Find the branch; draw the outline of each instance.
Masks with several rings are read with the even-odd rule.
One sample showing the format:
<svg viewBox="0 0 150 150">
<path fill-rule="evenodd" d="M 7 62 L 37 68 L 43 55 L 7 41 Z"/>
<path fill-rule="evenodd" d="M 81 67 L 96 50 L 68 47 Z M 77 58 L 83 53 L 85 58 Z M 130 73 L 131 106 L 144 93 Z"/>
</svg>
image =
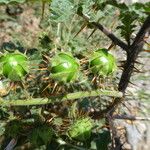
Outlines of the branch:
<svg viewBox="0 0 150 150">
<path fill-rule="evenodd" d="M 138 56 L 138 55 L 141 51 L 143 49 L 144 41 L 143 39 L 146 33 L 149 32 L 150 28 L 150 16 L 147 17 L 147 18 L 140 29 L 135 39 L 134 40 L 133 44 L 129 47 L 128 48 L 127 44 L 120 40 L 114 35 L 101 25 L 101 24 L 93 22 L 91 24 L 95 26 L 95 27 L 99 29 L 113 41 L 114 41 L 114 43 L 122 48 L 127 51 L 127 59 L 123 67 L 124 69 L 118 86 L 118 90 L 122 92 L 123 93 L 123 97 L 116 97 L 112 104 L 104 110 L 102 111 L 94 111 L 91 115 L 97 118 L 102 116 L 106 114 L 106 113 L 110 113 L 113 114 L 113 113 L 120 103 L 121 104 L 124 100 L 124 95 L 127 87 L 130 81 L 131 76 L 134 70 L 134 65 Z M 79 15 L 84 18 L 84 20 L 88 23 L 90 23 L 88 17 L 84 15 L 80 12 Z"/>
<path fill-rule="evenodd" d="M 148 117 L 138 117 L 134 116 L 122 115 L 115 115 L 111 118 L 116 119 L 124 119 L 133 121 L 136 120 L 146 121 L 150 121 L 150 118 Z"/>
<path fill-rule="evenodd" d="M 92 26 L 93 25 L 100 30 L 108 37 L 113 41 L 113 43 L 119 46 L 123 49 L 127 51 L 128 49 L 128 48 L 127 44 L 122 41 L 119 39 L 112 33 L 107 29 L 100 24 L 95 22 L 92 22 Z"/>
<path fill-rule="evenodd" d="M 87 91 L 71 93 L 63 95 L 53 96 L 52 96 L 48 98 L 36 98 L 25 100 L 4 100 L 0 99 L 0 106 L 21 106 L 38 105 L 43 105 L 47 104 L 52 103 L 63 101 L 70 100 L 78 99 L 88 97 L 93 97 L 102 95 L 114 97 L 121 97 L 124 95 L 120 92 L 116 91 L 100 90 L 96 90 L 94 91 Z"/>
<path fill-rule="evenodd" d="M 139 43 L 144 40 L 144 37 L 146 33 L 150 31 L 150 14 L 145 21 L 141 28 L 137 34 L 132 45 L 135 46 Z"/>
<path fill-rule="evenodd" d="M 125 94 L 126 88 L 127 88 L 130 81 L 131 76 L 134 71 L 134 66 L 137 58 L 139 54 L 142 50 L 143 49 L 144 41 L 143 39 L 145 35 L 150 29 L 150 16 L 148 16 L 144 22 L 137 35 L 135 38 L 133 43 L 129 48 L 127 55 L 127 59 L 123 67 L 124 69 L 122 74 L 121 77 L 118 88 L 119 92 L 120 91 L 124 94 Z M 124 99 L 118 98 L 115 98 L 114 102 L 111 107 L 109 113 L 111 113 L 112 114 L 118 106 L 118 105 L 122 103 L 123 100 L 124 102 Z M 120 101 L 118 100 L 120 99 Z"/>
<path fill-rule="evenodd" d="M 127 44 L 122 41 L 123 40 L 118 39 L 115 35 L 102 25 L 100 23 L 94 22 L 90 22 L 88 17 L 81 13 L 78 14 L 82 17 L 83 17 L 86 22 L 92 25 L 96 28 L 100 30 L 109 38 L 113 41 L 113 43 L 119 46 L 123 49 L 127 51 L 128 49 L 128 48 Z"/>
<path fill-rule="evenodd" d="M 150 29 L 150 16 L 148 16 L 144 22 L 138 33 L 135 38 L 133 43 L 129 48 L 128 54 L 127 55 L 127 59 L 124 65 L 124 70 L 121 77 L 119 84 L 118 90 L 124 93 L 127 87 L 129 82 L 130 82 L 130 78 L 134 70 L 134 65 L 137 58 L 140 52 L 143 50 L 144 40 L 143 40 L 145 35 Z"/>
</svg>

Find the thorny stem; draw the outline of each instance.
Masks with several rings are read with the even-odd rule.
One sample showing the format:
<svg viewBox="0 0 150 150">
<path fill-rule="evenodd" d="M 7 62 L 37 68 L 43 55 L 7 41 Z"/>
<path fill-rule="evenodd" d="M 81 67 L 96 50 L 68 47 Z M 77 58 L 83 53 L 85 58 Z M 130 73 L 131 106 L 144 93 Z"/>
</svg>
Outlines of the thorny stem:
<svg viewBox="0 0 150 150">
<path fill-rule="evenodd" d="M 144 43 L 144 37 L 147 32 L 150 31 L 150 17 L 149 15 L 143 24 L 141 28 L 137 34 L 137 36 L 135 38 L 133 43 L 129 48 L 127 55 L 127 59 L 125 63 L 123 68 L 124 68 L 120 81 L 118 90 L 124 93 L 127 87 L 134 69 L 134 65 L 139 53 L 142 51 Z"/>
<path fill-rule="evenodd" d="M 131 74 L 132 74 L 134 69 L 134 65 L 139 53 L 142 51 L 144 42 L 144 37 L 146 33 L 150 31 L 150 16 L 148 16 L 135 38 L 133 44 L 130 46 L 129 46 L 121 40 L 118 38 L 112 33 L 102 25 L 100 23 L 94 22 L 90 22 L 88 17 L 83 14 L 80 11 L 79 15 L 84 18 L 84 20 L 88 23 L 92 25 L 96 28 L 100 30 L 108 37 L 113 41 L 113 43 L 119 46 L 123 49 L 127 51 L 127 59 L 124 65 L 124 70 L 121 77 L 118 88 L 121 92 L 125 93 L 125 91 L 127 87 L 130 80 Z M 118 103 L 118 100 L 117 101 Z"/>
<path fill-rule="evenodd" d="M 113 43 L 119 46 L 124 50 L 127 52 L 127 58 L 123 67 L 124 70 L 123 70 L 120 81 L 118 86 L 118 90 L 122 92 L 123 92 L 123 97 L 117 98 L 116 97 L 112 104 L 108 106 L 105 110 L 96 112 L 96 111 L 91 115 L 98 119 L 99 118 L 102 116 L 106 116 L 110 125 L 112 125 L 113 135 L 115 142 L 116 149 L 121 149 L 122 143 L 121 145 L 120 139 L 117 138 L 116 134 L 116 130 L 113 129 L 113 122 L 109 118 L 109 116 L 113 116 L 114 113 L 116 109 L 124 100 L 125 92 L 127 88 L 130 81 L 131 76 L 134 70 L 134 68 L 135 62 L 140 52 L 142 51 L 144 43 L 144 37 L 147 32 L 149 32 L 150 34 L 150 14 L 147 18 L 140 29 L 135 38 L 131 46 L 129 45 L 128 45 L 118 38 L 108 30 L 100 24 L 96 22 L 89 22 L 89 18 L 80 12 L 79 15 L 84 18 L 85 21 L 90 24 L 94 26 L 93 27 L 98 29 L 102 31 L 105 35 L 113 41 Z M 114 148 L 114 145 L 111 146 Z M 118 145 L 119 147 L 119 148 L 117 147 Z M 119 140 L 116 140 L 117 139 Z"/>
<path fill-rule="evenodd" d="M 125 43 L 121 40 L 116 37 L 116 36 L 103 26 L 99 23 L 93 22 L 92 21 L 92 25 L 93 25 L 98 29 L 102 31 L 107 37 L 111 39 L 113 43 L 121 47 L 122 49 L 127 51 L 128 47 L 126 43 Z"/>
<path fill-rule="evenodd" d="M 148 117 L 139 117 L 128 115 L 113 115 L 113 119 L 124 119 L 133 121 L 137 120 L 146 121 L 150 121 L 150 118 Z"/>
<path fill-rule="evenodd" d="M 150 16 L 148 16 L 143 24 L 141 28 L 137 34 L 134 40 L 134 41 L 131 46 L 126 49 L 126 45 L 125 48 L 127 52 L 127 59 L 123 67 L 124 69 L 118 86 L 118 90 L 122 92 L 123 92 L 123 97 L 115 98 L 115 99 L 112 104 L 105 109 L 106 110 L 94 112 L 93 117 L 94 115 L 97 119 L 98 118 L 108 113 L 113 114 L 114 110 L 115 111 L 119 104 L 121 104 L 124 100 L 125 92 L 127 87 L 130 82 L 130 79 L 132 74 L 134 70 L 134 66 L 139 53 L 142 51 L 144 43 L 144 37 L 146 33 L 150 31 Z M 122 46 L 120 44 L 119 46 L 123 48 L 124 43 Z M 101 30 L 100 27 L 99 29 Z"/>
<path fill-rule="evenodd" d="M 130 79 L 132 74 L 134 70 L 134 68 L 135 62 L 140 52 L 142 51 L 144 43 L 144 37 L 146 33 L 150 31 L 150 16 L 148 16 L 140 29 L 135 38 L 133 43 L 129 48 L 127 52 L 127 59 L 123 67 L 124 69 L 118 86 L 118 90 L 124 93 L 122 98 L 115 98 L 114 103 L 107 108 L 108 109 L 104 110 L 103 114 L 109 112 L 112 116 L 114 111 L 115 111 L 119 104 L 121 104 L 124 100 L 125 93 L 126 89 L 127 88 L 129 83 L 130 83 Z"/>
<path fill-rule="evenodd" d="M 114 97 L 122 97 L 123 95 L 122 93 L 117 91 L 101 90 L 97 90 L 93 91 L 87 91 L 71 93 L 63 95 L 56 96 L 52 96 L 48 98 L 36 98 L 24 100 L 4 100 L 0 99 L 0 106 L 20 106 L 37 105 L 43 105 L 56 102 L 61 101 L 71 100 L 83 98 L 88 97 L 93 97 L 102 95 Z"/>
<path fill-rule="evenodd" d="M 44 16 L 45 6 L 46 2 L 44 1 L 42 1 L 42 15 L 41 20 L 43 20 Z"/>
<path fill-rule="evenodd" d="M 113 43 L 121 47 L 122 49 L 127 51 L 128 49 L 128 45 L 118 38 L 111 32 L 105 27 L 99 23 L 95 22 L 90 22 L 88 17 L 81 13 L 79 15 L 84 18 L 85 21 L 90 24 L 94 26 L 94 28 L 96 28 L 100 30 L 109 38 L 113 41 Z"/>
</svg>

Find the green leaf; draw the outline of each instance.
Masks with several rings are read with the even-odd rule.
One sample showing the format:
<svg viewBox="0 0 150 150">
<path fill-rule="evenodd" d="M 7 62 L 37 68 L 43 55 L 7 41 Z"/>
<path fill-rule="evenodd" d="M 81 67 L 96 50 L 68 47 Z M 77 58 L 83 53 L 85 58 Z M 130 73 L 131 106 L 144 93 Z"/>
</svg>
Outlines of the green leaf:
<svg viewBox="0 0 150 150">
<path fill-rule="evenodd" d="M 51 20 L 58 23 L 59 22 L 63 22 L 67 20 L 69 20 L 69 19 L 75 12 L 74 6 L 72 2 L 72 0 L 62 0 L 64 1 L 60 0 L 53 0 L 50 7 L 51 13 L 50 20 Z"/>
<path fill-rule="evenodd" d="M 5 131 L 4 124 L 0 123 L 0 136 L 2 136 L 3 135 Z"/>
<path fill-rule="evenodd" d="M 27 0 L 0 0 L 0 4 L 4 4 L 15 3 L 23 3 Z"/>
<path fill-rule="evenodd" d="M 108 145 L 111 141 L 111 139 L 110 132 L 107 130 L 103 130 L 99 132 L 101 133 L 98 134 L 98 138 L 95 140 L 97 149 L 102 150 L 108 150 Z"/>
<path fill-rule="evenodd" d="M 50 143 L 53 135 L 53 132 L 51 128 L 52 127 L 50 127 L 47 125 L 42 125 L 38 127 L 36 127 L 34 128 L 29 136 L 29 140 L 33 145 L 37 147 L 38 146 L 45 145 L 49 143 L 49 141 Z"/>
<path fill-rule="evenodd" d="M 138 11 L 141 10 L 139 11 L 144 10 L 145 12 L 146 13 L 150 13 L 150 2 L 146 2 L 148 3 L 137 3 L 133 4 L 134 8 Z"/>
<path fill-rule="evenodd" d="M 9 122 L 6 126 L 5 130 L 5 134 L 9 137 L 13 138 L 19 136 L 21 133 L 23 129 L 22 128 L 23 123 L 19 120 L 13 120 Z"/>
</svg>

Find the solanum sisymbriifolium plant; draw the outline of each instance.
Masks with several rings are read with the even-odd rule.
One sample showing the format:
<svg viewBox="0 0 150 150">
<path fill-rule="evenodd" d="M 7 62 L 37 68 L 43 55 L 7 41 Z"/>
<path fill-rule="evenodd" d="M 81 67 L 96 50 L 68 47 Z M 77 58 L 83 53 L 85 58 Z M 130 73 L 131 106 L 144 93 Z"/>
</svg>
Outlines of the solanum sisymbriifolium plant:
<svg viewBox="0 0 150 150">
<path fill-rule="evenodd" d="M 103 149 L 115 149 L 114 144 L 111 145 L 110 137 L 114 142 L 115 140 L 111 133 L 115 126 L 111 124 L 116 115 L 112 116 L 113 112 L 117 108 L 118 104 L 123 102 L 122 96 L 124 96 L 125 90 L 134 68 L 135 58 L 137 58 L 138 50 L 142 50 L 142 45 L 140 40 L 144 38 L 145 31 L 134 39 L 142 22 L 138 22 L 139 19 L 144 22 L 146 14 L 149 13 L 150 5 L 138 4 L 129 6 L 118 0 L 98 0 L 100 1 L 90 0 L 21 0 L 0 0 L 0 4 L 14 4 L 22 2 L 21 6 L 25 10 L 22 16 L 30 14 L 32 8 L 35 12 L 36 16 L 32 15 L 29 17 L 30 23 L 30 27 L 40 27 L 41 31 L 47 33 L 39 39 L 37 47 L 31 47 L 37 51 L 29 55 L 30 58 L 30 67 L 28 57 L 24 54 L 17 52 L 4 53 L 0 58 L 0 77 L 1 82 L 9 80 L 13 84 L 19 84 L 25 88 L 17 88 L 16 93 L 10 92 L 5 96 L 0 97 L 0 126 L 1 128 L 1 118 L 4 131 L 0 130 L 0 149 L 4 149 L 10 138 L 18 139 L 16 149 L 23 144 L 31 146 L 29 149 L 34 149 L 33 147 L 40 149 Z M 106 49 L 100 47 L 110 47 L 109 43 L 114 43 L 111 45 L 117 45 L 117 50 L 123 49 L 128 55 L 123 68 L 123 74 L 119 81 L 115 82 L 120 74 L 115 79 L 111 78 L 117 70 L 116 58 Z M 13 121 L 8 127 L 8 129 L 3 126 L 12 120 L 12 113 L 17 122 Z M 70 117 L 69 109 L 74 114 L 79 113 L 79 118 L 74 115 Z M 3 147 L 1 148 L 1 135 L 5 138 Z M 40 18 L 41 10 L 42 10 L 42 18 L 39 24 L 35 21 Z M 15 21 L 21 20 L 18 15 Z M 26 91 L 27 97 L 21 94 Z M 78 102 L 75 108 L 74 102 Z M 38 6 L 43 7 L 40 11 Z M 131 45 L 134 40 L 136 44 Z M 36 6 L 31 7 L 31 3 Z M 49 4 L 46 8 L 44 4 Z M 116 89 L 114 84 L 118 84 Z M 27 124 L 19 123 L 22 121 Z M 25 1 L 29 3 L 24 5 Z M 24 40 L 18 39 L 24 43 Z M 45 7 L 45 15 L 43 15 Z M 99 30 L 103 32 L 101 35 Z M 138 39 L 142 34 L 142 38 Z M 29 75 L 29 67 L 31 68 Z"/>
<path fill-rule="evenodd" d="M 66 83 L 68 82 L 72 82 L 77 79 L 79 71 L 79 66 L 80 66 L 77 60 L 77 59 L 70 55 L 66 53 L 62 52 L 57 54 L 51 59 L 50 64 L 50 70 L 51 74 L 50 77 L 58 81 Z"/>
<path fill-rule="evenodd" d="M 29 69 L 28 58 L 24 54 L 17 52 L 13 52 L 15 53 L 7 53 L 3 54 L 0 58 L 0 69 L 1 69 L 0 73 L 12 81 L 21 81 L 23 78 L 28 73 Z"/>
</svg>

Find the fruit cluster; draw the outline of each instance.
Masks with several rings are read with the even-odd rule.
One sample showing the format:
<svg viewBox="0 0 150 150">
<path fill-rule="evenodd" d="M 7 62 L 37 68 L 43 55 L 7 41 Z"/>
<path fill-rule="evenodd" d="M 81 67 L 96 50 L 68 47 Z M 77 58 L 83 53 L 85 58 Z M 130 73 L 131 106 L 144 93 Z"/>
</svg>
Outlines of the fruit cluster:
<svg viewBox="0 0 150 150">
<path fill-rule="evenodd" d="M 49 67 L 48 66 L 50 73 L 50 77 L 57 81 L 65 83 L 70 82 L 72 82 L 78 78 L 80 67 L 79 61 L 70 54 L 62 52 L 56 54 L 51 60 Z M 29 72 L 29 61 L 25 55 L 21 53 L 17 52 L 13 52 L 15 53 L 7 53 L 1 56 L 0 59 L 0 68 L 1 72 L 0 73 L 4 75 L 5 77 L 10 79 L 12 81 L 21 81 L 24 76 Z M 113 55 L 109 53 L 107 49 L 102 48 L 97 50 L 93 52 L 92 56 L 89 59 L 89 69 L 90 73 L 91 73 L 98 76 L 105 77 L 113 74 L 116 69 L 116 61 Z"/>
<path fill-rule="evenodd" d="M 80 65 L 79 60 L 72 55 L 64 52 L 60 52 L 49 58 L 47 62 L 47 70 L 50 74 L 48 78 L 55 80 L 62 83 L 69 83 L 73 82 L 78 79 L 80 70 L 82 65 Z M 5 53 L 0 56 L 0 74 L 12 81 L 14 82 L 23 80 L 29 72 L 30 65 L 30 61 L 26 55 L 21 53 L 17 51 L 14 52 L 6 53 Z M 113 55 L 109 53 L 107 49 L 99 49 L 95 51 L 89 56 L 87 63 L 86 61 L 86 65 L 88 68 L 89 72 L 95 76 L 106 77 L 113 74 L 116 69 L 116 61 Z M 77 141 L 84 142 L 89 139 L 90 139 L 92 131 L 93 125 L 92 119 L 88 117 L 83 117 L 85 118 L 80 118 L 73 120 L 72 124 L 70 125 L 69 130 L 67 127 L 67 136 L 72 139 Z M 47 126 L 41 127 L 38 126 L 29 136 L 30 141 L 34 145 L 36 145 L 36 143 L 43 144 L 47 144 L 51 139 L 53 135 L 52 130 L 48 127 Z M 20 127 L 19 129 L 15 127 L 14 126 L 15 130 L 20 130 Z M 51 137 L 46 141 L 46 137 Z M 15 133 L 17 132 L 12 132 Z"/>
</svg>

